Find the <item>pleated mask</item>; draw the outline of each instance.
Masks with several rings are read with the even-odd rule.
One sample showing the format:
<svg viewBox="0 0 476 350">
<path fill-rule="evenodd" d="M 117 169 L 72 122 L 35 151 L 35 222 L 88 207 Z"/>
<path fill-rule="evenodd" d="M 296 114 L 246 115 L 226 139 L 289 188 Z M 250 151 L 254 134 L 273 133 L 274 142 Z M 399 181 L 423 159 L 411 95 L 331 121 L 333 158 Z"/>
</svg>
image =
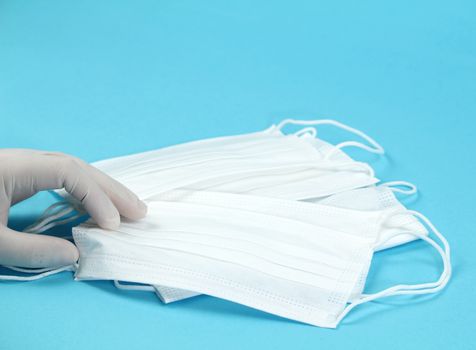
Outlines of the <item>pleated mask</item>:
<svg viewBox="0 0 476 350">
<path fill-rule="evenodd" d="M 321 204 L 336 207 L 368 211 L 381 211 L 383 215 L 388 215 L 393 212 L 405 212 L 405 208 L 395 196 L 395 192 L 404 195 L 412 195 L 417 192 L 416 185 L 403 181 L 394 181 L 375 186 L 358 189 L 341 193 L 324 198 L 310 199 L 308 202 Z M 415 232 L 421 235 L 427 235 L 428 231 L 415 216 L 408 214 L 395 216 L 391 219 L 392 223 L 381 228 L 378 240 L 375 244 L 375 251 L 386 249 L 404 244 L 416 240 L 418 236 L 406 232 Z M 155 291 L 162 302 L 169 303 L 200 295 L 194 291 L 179 290 L 163 286 L 144 286 L 124 285 L 116 280 L 116 287 L 123 289 L 134 289 Z M 172 198 L 192 204 L 201 194 L 174 191 L 174 197 L 166 196 L 158 196 L 154 199 Z M 226 194 L 208 194 L 209 205 L 225 205 L 227 198 Z M 363 289 L 366 275 L 363 273 L 352 295 L 354 297 L 360 294 Z M 256 206 L 252 200 L 247 203 L 248 209 L 258 212 L 267 213 L 267 207 Z M 280 215 L 286 217 L 287 213 L 283 211 Z M 304 216 L 303 220 L 310 220 Z"/>
<path fill-rule="evenodd" d="M 298 200 L 308 198 L 322 197 L 340 192 L 370 185 L 377 182 L 373 169 L 365 163 L 352 160 L 342 149 L 348 147 L 357 147 L 373 153 L 383 154 L 383 148 L 366 134 L 341 123 L 331 120 L 302 121 L 296 120 L 286 120 L 261 132 L 202 140 L 132 155 L 103 160 L 91 164 L 128 187 L 143 200 L 174 189 L 205 190 L 235 193 L 247 193 L 256 195 Z M 307 127 L 293 134 L 286 135 L 281 131 L 287 124 L 332 125 L 345 130 L 364 139 L 369 145 L 353 141 L 345 141 L 334 146 L 316 137 L 316 128 Z"/>
<path fill-rule="evenodd" d="M 427 221 L 421 214 L 410 211 L 367 211 L 335 207 L 319 204 L 234 194 L 221 194 L 204 192 L 174 191 L 166 194 L 159 200 L 148 201 L 149 215 L 141 222 L 123 222 L 117 231 L 106 231 L 87 223 L 73 229 L 73 235 L 80 252 L 80 260 L 76 275 L 79 280 L 99 279 L 116 280 L 188 290 L 229 300 L 280 316 L 322 327 L 334 328 L 351 309 L 364 302 L 391 295 L 435 293 L 445 286 L 450 276 L 449 247 L 443 236 L 428 222 L 432 230 L 441 240 L 443 249 L 424 233 L 408 232 L 430 243 L 442 256 L 444 268 L 439 281 L 417 285 L 399 285 L 371 295 L 355 295 L 360 282 L 366 275 L 383 227 L 393 227 L 398 216 L 412 215 Z"/>
</svg>

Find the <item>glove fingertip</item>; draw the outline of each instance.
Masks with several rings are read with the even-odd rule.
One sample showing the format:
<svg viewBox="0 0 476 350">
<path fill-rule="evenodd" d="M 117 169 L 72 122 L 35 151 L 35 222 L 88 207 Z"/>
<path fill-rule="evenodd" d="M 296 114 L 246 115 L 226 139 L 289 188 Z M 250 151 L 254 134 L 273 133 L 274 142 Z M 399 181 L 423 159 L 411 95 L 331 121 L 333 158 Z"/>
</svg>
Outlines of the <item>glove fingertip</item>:
<svg viewBox="0 0 476 350">
<path fill-rule="evenodd" d="M 63 245 L 63 249 L 62 249 L 58 252 L 57 257 L 58 261 L 57 266 L 60 266 L 71 265 L 77 262 L 79 258 L 79 252 L 76 246 L 72 243 L 68 241 L 65 241 Z"/>
<path fill-rule="evenodd" d="M 120 219 L 119 215 L 115 215 L 108 218 L 104 218 L 96 221 L 101 228 L 108 230 L 115 230 L 119 228 L 120 224 Z"/>
<path fill-rule="evenodd" d="M 144 218 L 147 214 L 148 209 L 147 204 L 140 200 L 138 200 L 137 205 L 137 213 L 136 218 L 139 219 Z"/>
<path fill-rule="evenodd" d="M 35 247 L 35 251 L 30 256 L 26 256 L 24 264 L 19 264 L 20 266 L 39 267 L 49 267 L 53 268 L 75 264 L 79 258 L 79 252 L 76 246 L 72 243 L 66 240 L 54 237 L 45 236 L 48 238 L 42 244 Z"/>
</svg>

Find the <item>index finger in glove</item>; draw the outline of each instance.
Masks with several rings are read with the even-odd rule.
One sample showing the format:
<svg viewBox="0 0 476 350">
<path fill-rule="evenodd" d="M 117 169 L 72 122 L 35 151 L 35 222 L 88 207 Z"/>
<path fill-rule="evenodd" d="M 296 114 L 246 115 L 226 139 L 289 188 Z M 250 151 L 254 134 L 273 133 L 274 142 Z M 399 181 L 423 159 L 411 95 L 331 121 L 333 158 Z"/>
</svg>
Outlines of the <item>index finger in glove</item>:
<svg viewBox="0 0 476 350">
<path fill-rule="evenodd" d="M 34 177 L 34 191 L 57 189 L 63 188 L 74 197 L 81 202 L 86 210 L 100 227 L 107 229 L 114 229 L 118 227 L 120 223 L 120 218 L 119 213 L 112 201 L 91 175 L 73 157 L 58 155 L 50 155 L 47 154 L 34 160 L 37 164 L 30 164 L 30 170 L 35 173 L 29 175 Z"/>
</svg>

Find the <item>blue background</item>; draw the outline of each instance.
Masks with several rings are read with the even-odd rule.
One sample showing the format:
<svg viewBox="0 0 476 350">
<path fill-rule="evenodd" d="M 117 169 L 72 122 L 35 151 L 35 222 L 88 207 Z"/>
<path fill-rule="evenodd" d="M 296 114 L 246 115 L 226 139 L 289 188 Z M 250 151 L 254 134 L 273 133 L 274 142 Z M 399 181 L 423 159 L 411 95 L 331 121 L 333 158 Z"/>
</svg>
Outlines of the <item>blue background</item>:
<svg viewBox="0 0 476 350">
<path fill-rule="evenodd" d="M 336 331 L 296 323 L 225 301 L 204 297 L 165 306 L 151 293 L 117 291 L 109 282 L 73 282 L 71 272 L 30 283 L 0 283 L 0 349 L 174 348 L 241 349 L 245 348 L 302 349 L 393 349 L 476 348 L 475 329 L 476 236 L 474 231 L 476 91 L 476 7 L 473 1 L 268 1 L 0 1 L 0 6 L 0 147 L 27 147 L 67 152 L 91 161 L 196 139 L 256 131 L 284 118 L 334 118 L 363 130 L 381 142 L 389 154 L 384 159 L 356 152 L 355 157 L 372 162 L 382 180 L 404 179 L 416 183 L 422 191 L 418 197 L 406 199 L 405 204 L 428 215 L 449 240 L 453 250 L 454 277 L 446 290 L 439 295 L 419 298 L 394 298 L 361 306 L 351 313 Z M 399 282 L 414 283 L 436 279 L 441 268 L 437 255 L 421 241 L 376 255 L 366 289 L 373 292 Z M 10 225 L 21 229 L 53 201 L 46 193 L 17 206 L 12 213 Z M 347 139 L 348 135 L 330 128 L 321 128 L 321 137 L 333 141 Z"/>
</svg>

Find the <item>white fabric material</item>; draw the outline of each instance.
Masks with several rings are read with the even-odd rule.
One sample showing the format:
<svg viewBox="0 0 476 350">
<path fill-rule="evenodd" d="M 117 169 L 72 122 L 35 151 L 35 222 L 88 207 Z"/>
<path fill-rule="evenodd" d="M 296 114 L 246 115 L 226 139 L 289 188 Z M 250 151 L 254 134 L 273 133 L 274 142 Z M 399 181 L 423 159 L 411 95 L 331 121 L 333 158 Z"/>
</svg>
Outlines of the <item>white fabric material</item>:
<svg viewBox="0 0 476 350">
<path fill-rule="evenodd" d="M 402 190 L 391 185 L 400 185 L 411 186 L 411 194 L 416 188 L 408 183 L 399 181 L 382 185 L 349 191 L 322 199 L 311 199 L 310 202 L 336 207 L 368 211 L 381 211 L 383 215 L 388 215 L 392 212 L 403 212 L 406 208 L 398 201 L 393 192 Z M 393 225 L 382 227 L 379 233 L 379 237 L 376 243 L 376 251 L 387 249 L 419 238 L 413 234 L 403 232 L 415 232 L 421 235 L 427 235 L 428 231 L 412 214 L 395 216 L 391 220 Z M 167 287 L 155 285 L 156 290 L 162 302 L 169 303 L 200 295 L 194 291 L 180 291 Z M 200 192 L 174 191 L 154 198 L 155 199 L 170 200 L 188 203 L 197 203 L 204 194 Z M 252 197 L 241 197 L 242 203 L 236 208 L 246 208 L 252 212 L 268 213 L 269 206 L 263 205 L 264 201 L 258 201 Z M 208 205 L 222 206 L 227 205 L 237 205 L 237 201 L 231 201 L 229 195 L 217 193 L 206 193 Z M 363 290 L 366 277 L 364 270 L 352 294 L 352 298 L 358 297 Z M 313 218 L 305 216 L 300 216 L 301 220 L 314 222 Z M 286 210 L 279 213 L 279 216 L 286 217 L 290 214 Z"/>
<path fill-rule="evenodd" d="M 142 199 L 147 199 L 170 190 L 181 188 L 193 190 L 209 190 L 234 193 L 244 193 L 297 200 L 301 199 L 327 196 L 336 193 L 377 183 L 373 170 L 367 164 L 354 161 L 340 149 L 347 146 L 363 148 L 372 152 L 383 153 L 383 149 L 372 140 L 379 148 L 377 150 L 357 142 L 348 145 L 347 142 L 334 146 L 322 140 L 312 137 L 307 128 L 295 134 L 284 135 L 279 127 L 273 126 L 264 131 L 242 135 L 216 138 L 192 142 L 128 156 L 113 158 L 91 164 L 128 187 Z M 317 121 L 322 124 L 331 124 L 352 131 L 356 130 L 331 120 Z M 371 138 L 358 132 L 359 136 L 364 135 L 366 140 Z"/>
<path fill-rule="evenodd" d="M 406 209 L 396 197 L 394 192 L 403 192 L 400 188 L 391 186 L 394 184 L 399 185 L 403 183 L 408 186 L 412 186 L 410 191 L 404 192 L 406 194 L 413 194 L 416 189 L 413 185 L 402 181 L 378 185 L 339 193 L 325 198 L 310 199 L 309 202 L 318 203 L 335 207 L 345 208 L 368 211 L 400 212 Z M 408 234 L 400 233 L 406 231 L 427 235 L 428 232 L 418 219 L 411 215 L 402 215 L 391 219 L 395 222 L 392 227 L 387 227 L 380 233 L 380 237 L 376 247 L 376 251 L 387 249 L 410 242 L 419 238 L 413 234 L 407 233 Z"/>
<path fill-rule="evenodd" d="M 370 258 L 382 216 L 374 212 L 361 212 L 300 202 L 253 197 L 256 206 L 269 206 L 273 215 L 254 212 L 246 208 L 250 201 L 250 196 L 227 194 L 228 199 L 235 197 L 232 205 L 218 206 L 207 205 L 214 201 L 205 194 L 194 203 L 163 201 L 148 201 L 149 215 L 140 222 L 123 223 L 117 231 L 105 231 L 87 223 L 73 229 L 73 236 L 82 256 L 75 276 L 79 279 L 113 279 L 139 283 L 156 284 L 191 290 L 227 299 L 286 317 L 321 326 L 330 326 L 342 311 L 362 270 Z M 287 217 L 278 217 L 282 213 L 287 213 Z"/>
<path fill-rule="evenodd" d="M 141 198 L 147 198 L 171 189 L 183 187 L 191 190 L 210 189 L 217 191 L 253 194 L 257 195 L 298 200 L 325 196 L 378 182 L 373 171 L 367 164 L 354 161 L 340 150 L 349 146 L 362 148 L 374 153 L 383 153 L 383 148 L 364 133 L 332 120 L 311 121 L 312 125 L 333 125 L 357 135 L 369 143 L 370 147 L 358 142 L 344 142 L 335 146 L 316 138 L 317 132 L 316 128 L 306 127 L 293 134 L 285 135 L 280 130 L 288 123 L 301 124 L 301 122 L 287 120 L 262 132 L 243 135 L 216 138 L 188 143 L 148 152 L 96 162 L 97 167 L 125 184 L 139 194 Z M 66 198 L 69 203 L 61 202 L 53 205 L 33 224 L 26 228 L 24 232 L 41 233 L 55 226 L 73 221 L 85 215 L 85 211 L 81 204 L 63 190 L 59 190 L 60 195 Z"/>
<path fill-rule="evenodd" d="M 367 164 L 354 161 L 341 150 L 346 147 L 358 147 L 376 154 L 383 154 L 383 148 L 362 132 L 332 120 L 306 121 L 286 120 L 263 132 L 198 141 L 149 152 L 97 162 L 96 166 L 129 187 L 149 203 L 149 215 L 141 222 L 123 222 L 116 231 L 102 230 L 92 220 L 74 229 L 74 239 L 81 253 L 79 264 L 51 269 L 24 269 L 9 267 L 14 271 L 37 274 L 32 276 L 0 276 L 0 279 L 31 280 L 66 270 L 76 270 L 76 279 L 110 279 L 121 289 L 155 292 L 164 303 L 179 300 L 202 293 L 233 301 L 288 318 L 318 326 L 334 328 L 355 307 L 366 302 L 391 295 L 436 293 L 446 286 L 451 276 L 450 251 L 447 241 L 425 217 L 416 212 L 406 210 L 392 192 L 414 194 L 417 188 L 408 183 L 394 182 L 375 187 L 376 179 L 373 171 Z M 402 244 L 418 238 L 426 241 L 441 255 L 444 269 L 438 281 L 413 285 L 397 285 L 367 296 L 363 291 L 374 251 Z M 306 127 L 290 135 L 284 135 L 280 130 L 288 124 L 305 125 L 333 125 L 362 137 L 368 144 L 348 140 L 334 146 L 318 139 L 316 128 Z M 49 209 L 27 232 L 37 233 L 84 215 L 81 206 L 59 203 Z M 441 246 L 429 237 L 427 229 L 420 220 L 440 239 Z"/>
<path fill-rule="evenodd" d="M 230 300 L 281 316 L 323 327 L 336 327 L 346 309 L 347 302 L 362 303 L 359 297 L 353 295 L 358 282 L 366 273 L 382 227 L 396 225 L 392 218 L 403 214 L 387 213 L 380 211 L 363 211 L 332 207 L 318 204 L 242 195 L 175 191 L 163 195 L 161 200 L 149 201 L 149 216 L 141 222 L 123 223 L 117 231 L 104 231 L 91 224 L 83 224 L 73 230 L 75 242 L 82 253 L 76 279 L 109 279 L 158 285 L 194 291 Z"/>
</svg>

